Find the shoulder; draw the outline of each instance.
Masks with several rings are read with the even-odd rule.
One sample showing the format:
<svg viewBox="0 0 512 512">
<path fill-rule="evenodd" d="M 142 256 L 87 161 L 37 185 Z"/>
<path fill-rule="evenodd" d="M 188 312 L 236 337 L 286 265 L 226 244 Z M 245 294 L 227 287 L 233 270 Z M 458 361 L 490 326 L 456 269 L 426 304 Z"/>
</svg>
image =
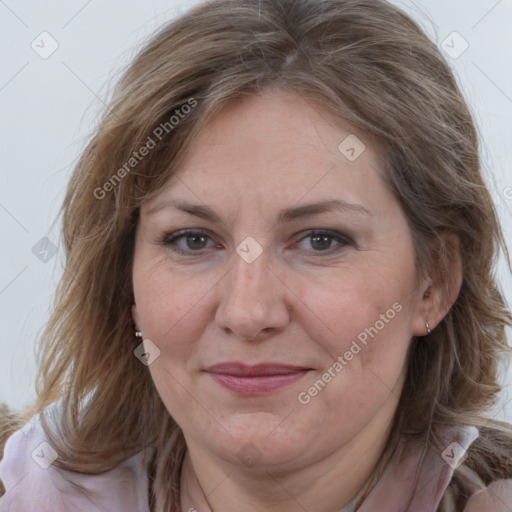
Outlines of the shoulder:
<svg viewBox="0 0 512 512">
<path fill-rule="evenodd" d="M 477 431 L 475 427 L 466 427 L 463 431 L 464 449 L 456 450 L 451 443 L 443 454 L 443 459 L 450 465 L 450 454 L 459 451 L 462 455 L 461 460 L 454 463 L 457 470 L 454 474 L 455 486 L 466 499 L 465 505 L 461 508 L 462 512 L 512 512 L 512 480 L 510 472 L 505 470 L 486 474 L 486 472 L 478 470 L 486 467 L 482 462 L 489 461 L 492 467 L 501 468 L 498 448 L 494 441 L 507 444 L 507 450 L 505 454 L 506 462 L 502 467 L 509 467 L 510 457 L 511 440 L 508 436 L 500 437 L 500 431 L 493 431 L 489 437 L 487 430 Z M 485 448 L 489 446 L 496 448 L 495 452 Z M 488 477 L 484 483 L 482 473 Z M 447 428 L 446 432 L 452 432 L 452 436 L 454 431 Z M 471 459 L 476 455 L 477 461 Z M 470 441 L 468 444 L 468 433 Z"/>
<path fill-rule="evenodd" d="M 105 510 L 122 510 L 128 512 L 148 512 L 147 479 L 140 453 L 126 460 L 114 469 L 98 475 L 91 475 L 62 470 L 56 466 L 57 453 L 51 445 L 41 424 L 40 418 L 37 414 L 22 428 L 13 433 L 6 442 L 3 457 L 0 463 L 0 478 L 6 490 L 5 494 L 0 499 L 0 512 L 15 506 L 16 510 L 37 510 L 41 512 L 65 512 L 72 510 L 90 511 Z"/>
<path fill-rule="evenodd" d="M 466 505 L 463 512 L 510 512 L 512 505 L 512 479 L 508 479 L 506 480 L 500 480 L 493 482 L 486 488 L 478 491 L 471 496 Z"/>
</svg>

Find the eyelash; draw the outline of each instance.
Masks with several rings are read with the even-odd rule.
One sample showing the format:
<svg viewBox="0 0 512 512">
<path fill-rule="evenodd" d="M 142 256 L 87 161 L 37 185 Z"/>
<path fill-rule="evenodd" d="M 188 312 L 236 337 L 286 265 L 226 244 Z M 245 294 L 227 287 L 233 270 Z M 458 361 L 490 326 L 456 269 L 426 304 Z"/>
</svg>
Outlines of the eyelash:
<svg viewBox="0 0 512 512">
<path fill-rule="evenodd" d="M 176 243 L 178 240 L 190 236 L 203 236 L 211 240 L 211 238 L 204 230 L 183 230 L 174 233 L 166 234 L 160 242 L 162 245 L 169 246 L 172 251 L 178 254 L 189 256 L 195 256 L 200 255 L 209 249 L 191 250 L 184 250 L 178 247 Z M 348 236 L 329 230 L 309 230 L 293 244 L 293 246 L 309 237 L 318 236 L 324 236 L 332 238 L 339 243 L 339 245 L 325 250 L 317 250 L 305 251 L 309 253 L 313 252 L 322 255 L 330 255 L 335 252 L 339 251 L 348 245 L 352 245 L 353 241 Z"/>
</svg>

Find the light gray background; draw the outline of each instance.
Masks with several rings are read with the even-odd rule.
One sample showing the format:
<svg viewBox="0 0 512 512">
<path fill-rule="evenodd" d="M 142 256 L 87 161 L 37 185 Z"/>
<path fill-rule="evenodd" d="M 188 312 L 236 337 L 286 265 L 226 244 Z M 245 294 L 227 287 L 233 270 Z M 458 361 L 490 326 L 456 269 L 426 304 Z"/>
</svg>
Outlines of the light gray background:
<svg viewBox="0 0 512 512">
<path fill-rule="evenodd" d="M 116 74 L 132 57 L 138 44 L 160 25 L 196 2 L 152 0 L 79 0 L 69 1 L 0 0 L 0 150 L 0 225 L 1 247 L 0 275 L 0 400 L 17 409 L 34 398 L 35 344 L 48 316 L 54 289 L 64 264 L 60 241 L 59 224 L 50 229 L 61 202 L 73 164 L 84 145 L 107 95 L 106 83 L 115 81 Z M 512 0 L 415 0 L 394 1 L 418 20 L 440 47 L 447 49 L 458 58 L 448 57 L 474 113 L 479 127 L 486 176 L 495 198 L 508 243 L 512 246 L 512 174 L 511 170 L 512 100 Z M 45 30 L 58 42 L 58 49 L 45 60 L 30 47 L 33 41 L 39 42 Z M 512 388 L 509 383 L 493 415 L 512 421 Z M 33 248 L 45 236 L 58 246 L 56 254 L 45 263 L 34 254 Z M 512 303 L 512 278 L 501 259 L 498 271 L 499 279 L 508 302 Z M 503 381 L 511 381 L 512 371 L 503 375 Z M 468 43 L 467 51 L 458 56 Z"/>
</svg>

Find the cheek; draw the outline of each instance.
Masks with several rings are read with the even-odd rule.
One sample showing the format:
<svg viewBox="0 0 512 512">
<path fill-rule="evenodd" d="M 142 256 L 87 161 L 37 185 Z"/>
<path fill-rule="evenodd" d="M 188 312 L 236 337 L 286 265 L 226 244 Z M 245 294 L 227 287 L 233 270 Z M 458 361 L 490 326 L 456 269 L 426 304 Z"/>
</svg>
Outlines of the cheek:
<svg viewBox="0 0 512 512">
<path fill-rule="evenodd" d="M 204 327 L 209 318 L 204 305 L 208 302 L 208 295 L 215 285 L 215 281 L 206 277 L 203 279 L 171 271 L 168 265 L 156 265 L 149 272 L 139 273 L 136 290 L 137 309 L 145 337 L 150 339 L 159 347 L 160 355 L 148 368 L 157 391 L 167 409 L 178 423 L 186 422 L 189 415 L 197 415 L 201 412 L 196 410 L 196 401 L 190 399 L 197 394 L 190 377 L 190 361 L 194 361 L 194 354 L 198 351 L 197 341 L 201 338 Z M 186 410 L 186 416 L 182 416 Z"/>
<path fill-rule="evenodd" d="M 145 336 L 157 342 L 161 351 L 175 350 L 195 339 L 202 328 L 207 315 L 204 311 L 204 304 L 208 299 L 208 295 L 213 292 L 218 279 L 206 272 L 201 277 L 185 269 L 179 272 L 174 271 L 168 261 L 162 260 L 157 263 L 150 263 L 144 266 L 134 267 L 134 289 L 138 315 Z"/>
<path fill-rule="evenodd" d="M 310 338 L 321 348 L 323 367 L 302 391 L 302 399 L 306 401 L 310 398 L 310 416 L 318 428 L 322 428 L 321 417 L 326 423 L 333 422 L 333 429 L 339 418 L 343 417 L 348 430 L 350 425 L 357 428 L 371 419 L 387 400 L 400 396 L 402 381 L 406 367 L 407 353 L 411 338 L 410 323 L 412 309 L 409 304 L 411 283 L 403 278 L 407 275 L 407 268 L 392 270 L 385 273 L 371 272 L 369 266 L 359 270 L 345 270 L 337 277 L 315 282 L 313 287 L 311 281 L 297 280 L 298 294 L 314 313 L 309 313 L 309 322 L 304 325 Z M 318 383 L 322 376 L 328 381 L 325 385 Z"/>
<path fill-rule="evenodd" d="M 409 338 L 409 314 L 406 307 L 408 284 L 394 279 L 391 273 L 385 279 L 365 270 L 339 271 L 339 276 L 331 274 L 322 279 L 294 279 L 294 292 L 302 299 L 304 314 L 303 319 L 310 338 L 320 343 L 333 360 L 348 351 L 358 352 L 357 344 L 361 349 L 358 354 L 358 361 L 368 363 L 374 355 L 388 348 L 397 348 L 401 344 L 406 344 Z"/>
<path fill-rule="evenodd" d="M 315 313 L 305 327 L 308 332 L 308 338 L 315 341 L 322 351 L 322 366 L 300 391 L 303 413 L 309 417 L 309 428 L 338 431 L 341 418 L 344 426 L 335 442 L 344 442 L 366 425 L 381 409 L 386 402 L 390 408 L 396 406 L 401 390 L 406 364 L 407 352 L 410 341 L 409 319 L 410 313 L 406 304 L 406 296 L 396 287 L 387 287 L 385 282 L 378 282 L 370 276 L 353 275 L 338 280 L 336 286 L 325 283 L 319 288 L 303 283 L 300 295 Z"/>
</svg>

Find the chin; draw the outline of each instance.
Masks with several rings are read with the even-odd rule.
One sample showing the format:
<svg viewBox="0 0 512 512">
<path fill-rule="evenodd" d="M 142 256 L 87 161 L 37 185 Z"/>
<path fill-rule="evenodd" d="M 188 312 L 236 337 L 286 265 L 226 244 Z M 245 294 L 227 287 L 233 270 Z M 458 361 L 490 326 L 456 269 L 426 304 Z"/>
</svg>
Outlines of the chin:
<svg viewBox="0 0 512 512">
<path fill-rule="evenodd" d="M 236 429 L 232 428 L 211 430 L 202 444 L 211 453 L 230 464 L 237 466 L 242 470 L 246 468 L 255 471 L 259 470 L 270 471 L 287 470 L 307 464 L 310 458 L 321 455 L 322 447 L 316 445 L 317 435 L 314 435 L 315 430 L 304 425 L 291 425 L 281 417 L 274 416 L 269 419 L 269 414 L 255 413 L 253 414 L 245 414 L 243 419 L 237 418 Z M 333 450 L 325 450 L 327 454 Z"/>
</svg>

